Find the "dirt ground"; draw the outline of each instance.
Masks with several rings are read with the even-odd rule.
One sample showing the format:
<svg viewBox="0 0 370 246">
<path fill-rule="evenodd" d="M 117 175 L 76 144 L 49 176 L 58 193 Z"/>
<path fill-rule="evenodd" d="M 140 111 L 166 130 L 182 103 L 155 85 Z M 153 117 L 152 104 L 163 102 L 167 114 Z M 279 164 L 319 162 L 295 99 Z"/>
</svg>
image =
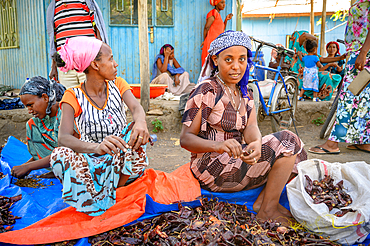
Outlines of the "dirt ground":
<svg viewBox="0 0 370 246">
<path fill-rule="evenodd" d="M 147 115 L 147 123 L 150 131 L 153 131 L 152 121 L 158 118 L 163 122 L 164 131 L 157 133 L 157 141 L 154 146 L 148 146 L 148 155 L 151 168 L 167 172 L 171 172 L 180 166 L 190 161 L 190 153 L 184 149 L 179 145 L 179 141 L 181 126 L 181 116 L 178 110 L 178 102 L 158 100 L 154 99 L 151 102 L 151 110 L 159 110 L 163 115 Z M 306 151 L 310 147 L 318 145 L 326 141 L 319 138 L 319 134 L 322 126 L 317 126 L 312 123 L 312 120 L 322 116 L 325 121 L 325 117 L 328 113 L 331 102 L 325 102 L 315 103 L 307 101 L 305 102 L 299 102 L 296 114 L 297 126 L 298 134 L 304 143 Z M 7 137 L 11 135 L 23 141 L 26 141 L 25 130 L 25 125 L 27 121 L 31 116 L 27 113 L 27 109 L 19 109 L 15 110 L 0 110 L 0 145 L 5 144 Z M 349 150 L 345 148 L 346 144 L 342 143 L 339 146 L 342 154 L 336 155 L 320 155 L 308 153 L 308 158 L 312 159 L 315 158 L 324 160 L 330 162 L 340 162 L 342 163 L 356 161 L 364 161 L 370 163 L 369 158 L 369 154 L 354 150 Z M 266 118 L 265 121 L 258 123 L 263 136 L 271 133 L 271 127 L 270 118 Z M 288 130 L 295 132 L 294 127 Z"/>
<path fill-rule="evenodd" d="M 158 140 L 154 145 L 148 148 L 148 152 L 150 167 L 161 171 L 171 172 L 180 166 L 190 161 L 190 153 L 179 145 L 179 139 L 180 133 L 157 133 Z M 321 159 L 330 162 L 338 162 L 343 163 L 355 161 L 364 161 L 370 164 L 370 155 L 361 151 L 349 150 L 345 148 L 346 144 L 342 143 L 339 146 L 342 154 L 336 155 L 320 155 L 308 153 L 308 159 Z M 304 142 L 306 151 L 307 151 L 309 147 L 315 146 L 325 142 L 325 140 L 320 139 L 319 134 L 322 126 L 317 126 L 313 124 L 301 125 L 303 124 L 298 124 L 297 128 L 299 136 L 302 140 Z M 271 133 L 271 125 L 269 119 L 265 119 L 259 126 L 263 136 Z M 291 131 L 295 132 L 293 127 Z"/>
</svg>

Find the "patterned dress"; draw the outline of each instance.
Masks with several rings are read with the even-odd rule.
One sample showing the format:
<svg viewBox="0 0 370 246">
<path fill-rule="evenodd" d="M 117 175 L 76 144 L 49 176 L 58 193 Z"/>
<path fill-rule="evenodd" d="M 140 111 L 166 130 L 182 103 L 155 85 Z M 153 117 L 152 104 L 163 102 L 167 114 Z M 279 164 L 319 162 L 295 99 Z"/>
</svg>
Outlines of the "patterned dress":
<svg viewBox="0 0 370 246">
<path fill-rule="evenodd" d="M 200 182 L 202 188 L 215 192 L 232 192 L 255 188 L 264 184 L 274 162 L 281 157 L 298 154 L 296 160 L 296 164 L 301 161 L 307 159 L 307 155 L 303 148 L 303 144 L 299 138 L 293 133 L 289 131 L 283 131 L 262 137 L 262 155 L 257 164 L 252 165 L 246 164 L 242 160 L 231 157 L 226 153 L 220 154 L 215 152 L 197 153 L 192 153 L 191 158 L 191 169 L 194 175 Z M 199 110 L 201 110 L 202 116 L 200 130 L 198 137 L 209 140 L 221 142 L 233 138 L 237 140 L 245 150 L 246 146 L 243 136 L 243 132 L 247 125 L 248 119 L 254 106 L 253 98 L 251 93 L 244 100 L 246 107 L 246 114 L 242 115 L 234 108 L 221 83 L 216 77 L 202 81 L 192 92 L 187 103 L 185 111 L 182 120 L 183 124 L 189 127 L 192 123 Z M 296 165 L 292 171 L 297 172 Z"/>
<path fill-rule="evenodd" d="M 355 68 L 355 62 L 368 33 L 368 28 L 370 28 L 370 1 L 359 0 L 350 8 L 348 21 L 346 29 L 345 39 L 347 52 L 350 52 L 350 57 L 345 69 L 345 75 L 343 79 L 343 87 L 339 95 L 338 105 L 335 124 L 329 137 L 329 140 L 337 142 L 344 142 L 356 144 L 370 144 L 370 84 L 357 96 L 354 96 L 347 88 L 360 71 Z M 370 51 L 367 55 L 366 60 L 365 67 L 370 69 Z"/>
<path fill-rule="evenodd" d="M 91 153 L 78 153 L 67 147 L 61 147 L 54 149 L 51 158 L 51 164 L 54 173 L 63 185 L 62 199 L 68 204 L 76 208 L 77 211 L 83 212 L 91 216 L 99 216 L 116 203 L 116 191 L 121 174 L 130 176 L 126 184 L 132 182 L 143 174 L 148 162 L 145 152 L 145 145 L 135 151 L 130 149 L 125 154 L 121 151 L 120 156 L 103 155 L 99 155 Z M 107 100 L 102 110 L 94 106 L 79 86 L 67 90 L 64 95 L 61 103 L 68 103 L 74 108 L 75 114 L 75 121 L 80 134 L 80 140 L 87 142 L 100 143 L 106 136 L 113 135 L 122 137 L 124 141 L 128 142 L 133 124 L 126 125 L 125 106 L 123 100 L 122 95 L 126 90 L 130 89 L 129 85 L 121 78 L 117 78 L 116 81 L 107 81 Z"/>
<path fill-rule="evenodd" d="M 54 149 L 54 148 L 58 147 L 58 134 L 61 114 L 61 110 L 58 109 L 57 115 L 53 117 L 47 115 L 42 119 L 36 118 L 38 117 L 33 117 L 28 121 L 26 125 L 27 145 L 29 153 L 31 154 L 34 160 L 38 160 L 46 157 L 50 155 Z"/>
</svg>

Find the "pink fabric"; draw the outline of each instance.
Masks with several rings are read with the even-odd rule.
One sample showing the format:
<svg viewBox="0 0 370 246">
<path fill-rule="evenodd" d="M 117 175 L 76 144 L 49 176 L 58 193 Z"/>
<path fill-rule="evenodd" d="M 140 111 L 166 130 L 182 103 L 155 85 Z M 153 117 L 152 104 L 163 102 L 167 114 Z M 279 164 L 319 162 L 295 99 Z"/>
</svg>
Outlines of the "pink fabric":
<svg viewBox="0 0 370 246">
<path fill-rule="evenodd" d="M 88 68 L 97 55 L 103 43 L 102 41 L 95 38 L 88 37 L 82 36 L 77 36 L 79 37 L 68 38 L 64 44 L 59 51 L 60 56 L 65 63 L 65 67 L 61 67 L 60 70 L 64 72 L 75 69 L 79 73 L 83 72 L 87 68 Z"/>
<path fill-rule="evenodd" d="M 215 6 L 222 0 L 210 0 L 210 4 L 213 6 Z"/>
</svg>

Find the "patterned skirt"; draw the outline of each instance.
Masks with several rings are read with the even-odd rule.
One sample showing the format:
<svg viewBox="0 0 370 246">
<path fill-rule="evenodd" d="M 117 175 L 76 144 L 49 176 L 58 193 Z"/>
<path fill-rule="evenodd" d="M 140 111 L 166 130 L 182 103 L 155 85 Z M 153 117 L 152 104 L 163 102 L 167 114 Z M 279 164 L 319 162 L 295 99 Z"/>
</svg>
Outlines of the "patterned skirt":
<svg viewBox="0 0 370 246">
<path fill-rule="evenodd" d="M 318 70 L 316 66 L 311 68 L 305 67 L 303 73 L 303 82 L 302 89 L 305 90 L 311 90 L 315 92 L 319 92 L 319 87 L 318 89 L 319 83 Z"/>
<path fill-rule="evenodd" d="M 360 51 L 351 54 L 346 66 L 342 89 L 339 93 L 339 97 L 335 123 L 331 133 L 328 139 L 337 142 L 344 142 L 356 144 L 370 144 L 370 83 L 358 96 L 354 96 L 348 89 L 349 84 L 353 81 L 360 71 L 355 68 L 355 62 Z M 368 53 L 366 59 L 365 67 L 370 69 L 370 53 Z"/>
<path fill-rule="evenodd" d="M 268 175 L 273 165 L 278 159 L 283 157 L 297 155 L 292 173 L 297 173 L 296 165 L 301 161 L 307 160 L 307 154 L 303 148 L 304 145 L 298 136 L 287 130 L 264 136 L 262 139 L 262 144 L 261 157 L 256 164 L 250 165 L 243 162 L 240 158 L 236 159 L 228 155 L 227 153 L 219 154 L 213 157 L 213 153 L 205 153 L 202 158 L 195 163 L 191 161 L 191 169 L 195 177 L 199 180 L 202 187 L 204 189 L 215 192 L 233 192 L 256 188 L 266 183 Z M 247 148 L 243 145 L 243 149 Z"/>
<path fill-rule="evenodd" d="M 61 147 L 54 149 L 51 158 L 51 166 L 55 175 L 63 185 L 63 190 L 62 197 L 64 202 L 76 208 L 77 211 L 83 212 L 91 216 L 99 216 L 116 203 L 116 191 L 121 174 L 130 176 L 126 184 L 129 184 L 139 177 L 142 176 L 148 163 L 148 159 L 146 156 L 146 146 L 144 145 L 135 151 L 128 149 L 126 153 L 121 152 L 119 156 L 88 154 L 75 152 L 71 149 L 66 147 Z M 122 132 L 121 136 L 125 142 L 129 141 L 131 130 L 133 124 L 129 124 Z"/>
</svg>

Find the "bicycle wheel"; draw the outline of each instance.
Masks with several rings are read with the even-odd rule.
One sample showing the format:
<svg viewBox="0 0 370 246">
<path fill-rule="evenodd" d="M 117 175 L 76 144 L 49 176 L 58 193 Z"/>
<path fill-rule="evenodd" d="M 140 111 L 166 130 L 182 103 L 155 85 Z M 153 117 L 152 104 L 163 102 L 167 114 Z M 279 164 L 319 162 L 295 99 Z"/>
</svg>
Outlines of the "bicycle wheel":
<svg viewBox="0 0 370 246">
<path fill-rule="evenodd" d="M 248 83 L 248 87 L 252 90 L 253 94 L 254 105 L 256 110 L 256 115 L 258 119 L 259 109 L 260 101 L 259 96 L 259 92 L 257 86 L 253 83 Z"/>
<path fill-rule="evenodd" d="M 285 81 L 286 86 L 288 94 L 287 96 L 283 83 L 277 83 L 272 100 L 271 107 L 271 112 L 278 111 L 284 109 L 289 108 L 288 96 L 291 104 L 291 110 L 271 115 L 271 121 L 272 131 L 275 132 L 283 130 L 288 128 L 292 125 L 293 121 L 292 115 L 294 118 L 297 103 L 298 89 L 298 84 L 294 78 L 290 78 Z"/>
<path fill-rule="evenodd" d="M 327 139 L 330 134 L 333 126 L 335 122 L 336 117 L 336 113 L 338 104 L 338 101 L 339 97 L 336 97 L 334 101 L 330 111 L 327 118 L 326 119 L 320 132 L 320 138 L 323 139 Z"/>
</svg>

